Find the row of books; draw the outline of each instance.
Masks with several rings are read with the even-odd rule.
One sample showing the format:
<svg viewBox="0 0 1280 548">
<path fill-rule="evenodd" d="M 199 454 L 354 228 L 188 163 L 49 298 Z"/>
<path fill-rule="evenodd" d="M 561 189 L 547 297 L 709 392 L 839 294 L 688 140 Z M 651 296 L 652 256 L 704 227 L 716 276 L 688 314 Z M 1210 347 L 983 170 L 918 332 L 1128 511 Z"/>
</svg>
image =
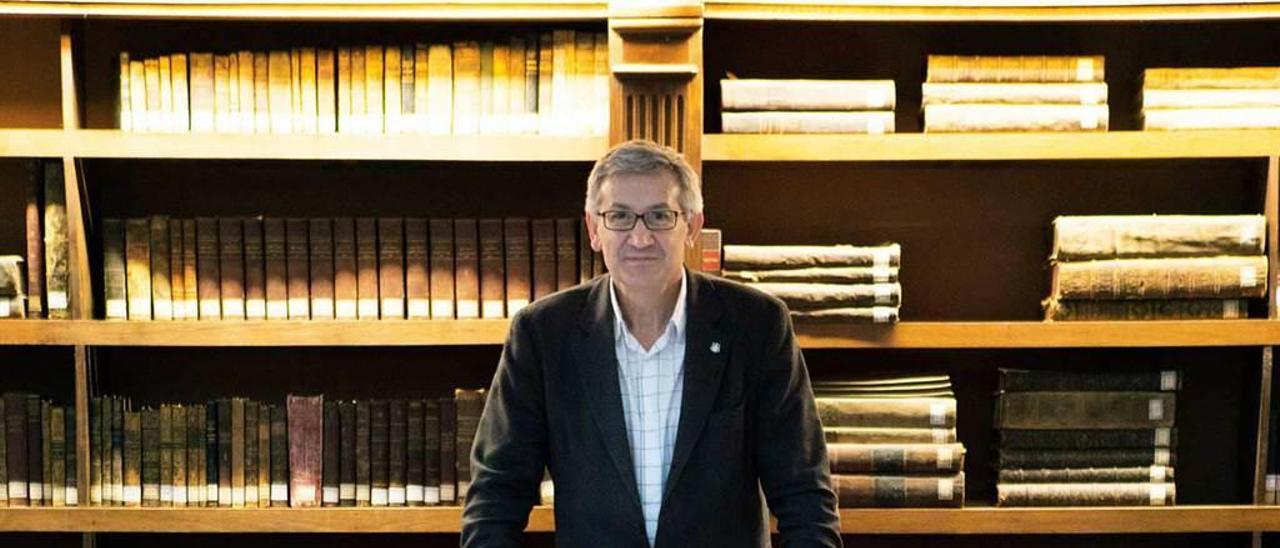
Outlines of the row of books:
<svg viewBox="0 0 1280 548">
<path fill-rule="evenodd" d="M 1075 57 L 1061 56 L 950 56 L 930 55 L 927 60 L 927 74 L 923 89 L 924 132 L 1033 131 L 1105 131 L 1109 124 L 1104 58 L 1100 56 Z"/>
<path fill-rule="evenodd" d="M 901 259 L 901 245 L 892 243 L 878 246 L 833 245 L 827 246 L 780 245 L 723 245 L 723 276 L 746 283 L 778 298 L 788 305 L 793 319 L 800 321 L 862 323 L 896 323 L 903 295 L 898 275 Z"/>
<path fill-rule="evenodd" d="M 0 318 L 37 318 L 66 319 L 70 317 L 69 286 L 69 255 L 63 167 L 61 161 L 32 160 L 24 163 L 27 178 L 24 182 L 25 220 L 25 255 L 0 257 Z"/>
<path fill-rule="evenodd" d="M 609 77 L 606 34 L 569 30 L 556 30 L 539 34 L 519 35 L 504 41 L 462 41 L 451 43 L 358 46 L 331 48 L 301 47 L 292 50 L 178 53 L 138 59 L 123 51 L 119 57 L 119 124 L 123 131 L 156 132 L 311 134 L 499 134 L 604 135 L 608 128 Z"/>
<path fill-rule="evenodd" d="M 4 430 L 4 435 L 0 437 L 0 506 L 79 506 L 79 495 L 75 444 L 76 436 L 76 420 L 74 407 L 55 405 L 32 393 L 7 392 L 0 401 L 0 424 Z"/>
<path fill-rule="evenodd" d="M 1052 278 L 1051 293 L 1044 303 L 1046 320 L 1191 319 L 1230 319 L 1247 317 L 1247 304 L 1243 299 L 1263 297 L 1267 290 L 1268 262 L 1264 252 L 1266 244 L 1266 220 L 1261 215 L 1170 215 L 1126 216 L 1059 216 L 1053 223 Z"/>
<path fill-rule="evenodd" d="M 964 447 L 956 439 L 956 402 L 949 377 L 943 376 L 912 377 L 813 383 L 817 406 L 824 429 L 833 483 L 841 507 L 960 507 L 964 505 Z"/>
<path fill-rule="evenodd" d="M 893 133 L 895 129 L 896 90 L 893 80 L 744 79 L 729 78 L 721 80 L 722 114 L 722 132 L 727 133 L 775 134 L 798 133 L 861 133 L 874 134 Z"/>
<path fill-rule="evenodd" d="M 604 267 L 599 254 L 592 251 L 584 226 L 576 219 L 532 219 L 316 218 L 206 217 L 187 219 L 154 216 L 147 218 L 102 220 L 103 277 L 107 319 L 153 320 L 228 319 L 459 319 L 508 317 L 533 300 L 600 275 Z"/>
<path fill-rule="evenodd" d="M 90 405 L 90 505 L 219 507 L 398 506 L 450 505 L 462 502 L 470 484 L 470 450 L 484 404 L 485 390 L 458 389 L 453 396 L 422 399 L 327 400 L 322 396 L 288 396 L 283 405 L 238 398 L 224 398 L 202 404 L 167 404 L 134 411 L 128 398 L 94 397 Z"/>
<path fill-rule="evenodd" d="M 1280 127 L 1280 67 L 1236 67 L 1232 68 L 1165 68 L 1147 69 L 1143 76 L 1142 102 L 1143 128 L 1147 130 L 1272 128 Z"/>
<path fill-rule="evenodd" d="M 1036 371 L 1001 369 L 994 423 L 999 435 L 997 501 L 999 506 L 1166 506 L 1175 504 L 1176 429 L 1175 424 L 1176 393 L 1181 387 L 1181 377 L 1176 370 L 1131 373 L 1103 372 Z"/>
</svg>

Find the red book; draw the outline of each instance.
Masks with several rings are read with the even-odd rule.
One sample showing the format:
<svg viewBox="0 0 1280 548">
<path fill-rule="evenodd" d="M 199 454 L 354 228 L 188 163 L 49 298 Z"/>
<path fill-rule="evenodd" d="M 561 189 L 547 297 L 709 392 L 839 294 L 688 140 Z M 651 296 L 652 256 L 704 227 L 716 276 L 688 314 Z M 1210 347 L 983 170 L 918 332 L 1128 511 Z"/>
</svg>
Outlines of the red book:
<svg viewBox="0 0 1280 548">
<path fill-rule="evenodd" d="M 290 394 L 287 398 L 288 454 L 290 484 L 289 495 L 289 507 L 303 507 L 320 506 L 322 499 L 323 410 L 323 396 L 297 396 Z"/>
</svg>

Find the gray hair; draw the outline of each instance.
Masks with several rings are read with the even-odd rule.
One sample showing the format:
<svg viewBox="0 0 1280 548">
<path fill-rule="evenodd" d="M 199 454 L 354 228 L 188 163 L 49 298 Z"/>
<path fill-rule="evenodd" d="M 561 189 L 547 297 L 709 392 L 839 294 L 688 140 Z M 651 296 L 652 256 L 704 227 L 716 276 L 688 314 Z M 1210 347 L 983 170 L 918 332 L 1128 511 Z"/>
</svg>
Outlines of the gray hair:
<svg viewBox="0 0 1280 548">
<path fill-rule="evenodd" d="M 584 209 L 588 213 L 598 213 L 600 190 L 609 178 L 619 174 L 650 173 L 669 173 L 676 182 L 679 190 L 677 199 L 679 207 L 685 212 L 692 215 L 702 212 L 703 206 L 700 179 L 681 154 L 670 148 L 645 140 L 631 140 L 615 146 L 596 162 L 589 176 Z"/>
</svg>

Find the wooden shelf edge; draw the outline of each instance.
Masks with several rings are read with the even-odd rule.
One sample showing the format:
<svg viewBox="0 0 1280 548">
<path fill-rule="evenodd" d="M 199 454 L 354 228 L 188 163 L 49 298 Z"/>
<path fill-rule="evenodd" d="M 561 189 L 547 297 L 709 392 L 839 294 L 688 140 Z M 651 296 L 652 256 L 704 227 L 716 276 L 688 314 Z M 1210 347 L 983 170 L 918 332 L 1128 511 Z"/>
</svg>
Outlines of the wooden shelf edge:
<svg viewBox="0 0 1280 548">
<path fill-rule="evenodd" d="M 1164 2 L 1094 2 L 1090 5 L 1030 1 L 1003 5 L 983 5 L 979 2 L 961 0 L 955 1 L 832 0 L 822 1 L 768 0 L 706 0 L 705 18 L 727 20 L 919 22 L 1124 22 L 1280 19 L 1280 2 L 1249 2 L 1231 3 L 1210 1 L 1201 3 L 1183 2 L 1172 0 Z"/>
<path fill-rule="evenodd" d="M 27 130 L 0 130 L 0 157 L 69 156 L 87 158 L 284 160 L 364 160 L 541 162 L 562 161 L 593 162 L 609 148 L 604 136 L 569 137 L 528 135 L 509 136 L 451 135 L 272 135 L 131 133 L 115 130 L 80 130 L 72 131 L 31 129 Z"/>
<path fill-rule="evenodd" d="M 979 507 L 958 509 L 844 509 L 840 511 L 843 532 L 861 534 L 1081 534 L 1134 533 L 1238 532 L 1280 531 L 1280 507 L 1219 505 L 1215 506 L 1136 507 L 1010 508 Z"/>
<path fill-rule="evenodd" d="M 1130 131 L 1088 133 L 988 133 L 938 134 L 906 133 L 886 135 L 770 135 L 710 134 L 702 136 L 703 161 L 746 162 L 771 161 L 914 161 L 1134 159 L 1266 157 L 1280 152 L 1280 130 L 1214 130 L 1209 131 L 1152 132 Z"/>
<path fill-rule="evenodd" d="M 501 345 L 505 340 L 510 323 L 506 319 L 488 320 L 320 321 L 224 321 L 188 322 L 76 320 L 0 320 L 0 345 L 178 346 L 205 347 L 386 346 Z M 813 324 L 797 326 L 798 341 L 804 349 L 870 348 L 943 349 L 1022 348 L 1263 346 L 1280 345 L 1280 320 L 1217 320 L 1205 321 L 1105 322 L 907 322 L 886 326 Z"/>
<path fill-rule="evenodd" d="M 555 2 L 538 2 L 513 0 L 499 1 L 435 1 L 425 0 L 401 2 L 385 0 L 370 2 L 281 1 L 253 3 L 248 1 L 197 2 L 179 2 L 167 3 L 152 1 L 83 2 L 72 0 L 0 0 L 0 15 L 56 17 L 110 18 L 217 19 L 300 20 L 435 20 L 458 21 L 478 20 L 499 21 L 606 21 L 608 12 L 607 2 L 575 2 L 571 0 Z"/>
</svg>

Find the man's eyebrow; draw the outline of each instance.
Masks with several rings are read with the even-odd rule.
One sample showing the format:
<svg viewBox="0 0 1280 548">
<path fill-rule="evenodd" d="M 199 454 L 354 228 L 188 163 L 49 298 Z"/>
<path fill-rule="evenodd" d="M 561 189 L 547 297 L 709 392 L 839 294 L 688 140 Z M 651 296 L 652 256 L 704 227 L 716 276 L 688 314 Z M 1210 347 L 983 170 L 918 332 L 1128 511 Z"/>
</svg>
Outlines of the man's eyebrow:
<svg viewBox="0 0 1280 548">
<path fill-rule="evenodd" d="M 658 209 L 667 210 L 673 209 L 667 202 L 656 202 L 645 209 L 645 211 L 660 210 Z M 617 210 L 635 211 L 629 204 L 613 203 L 606 209 Z"/>
</svg>

